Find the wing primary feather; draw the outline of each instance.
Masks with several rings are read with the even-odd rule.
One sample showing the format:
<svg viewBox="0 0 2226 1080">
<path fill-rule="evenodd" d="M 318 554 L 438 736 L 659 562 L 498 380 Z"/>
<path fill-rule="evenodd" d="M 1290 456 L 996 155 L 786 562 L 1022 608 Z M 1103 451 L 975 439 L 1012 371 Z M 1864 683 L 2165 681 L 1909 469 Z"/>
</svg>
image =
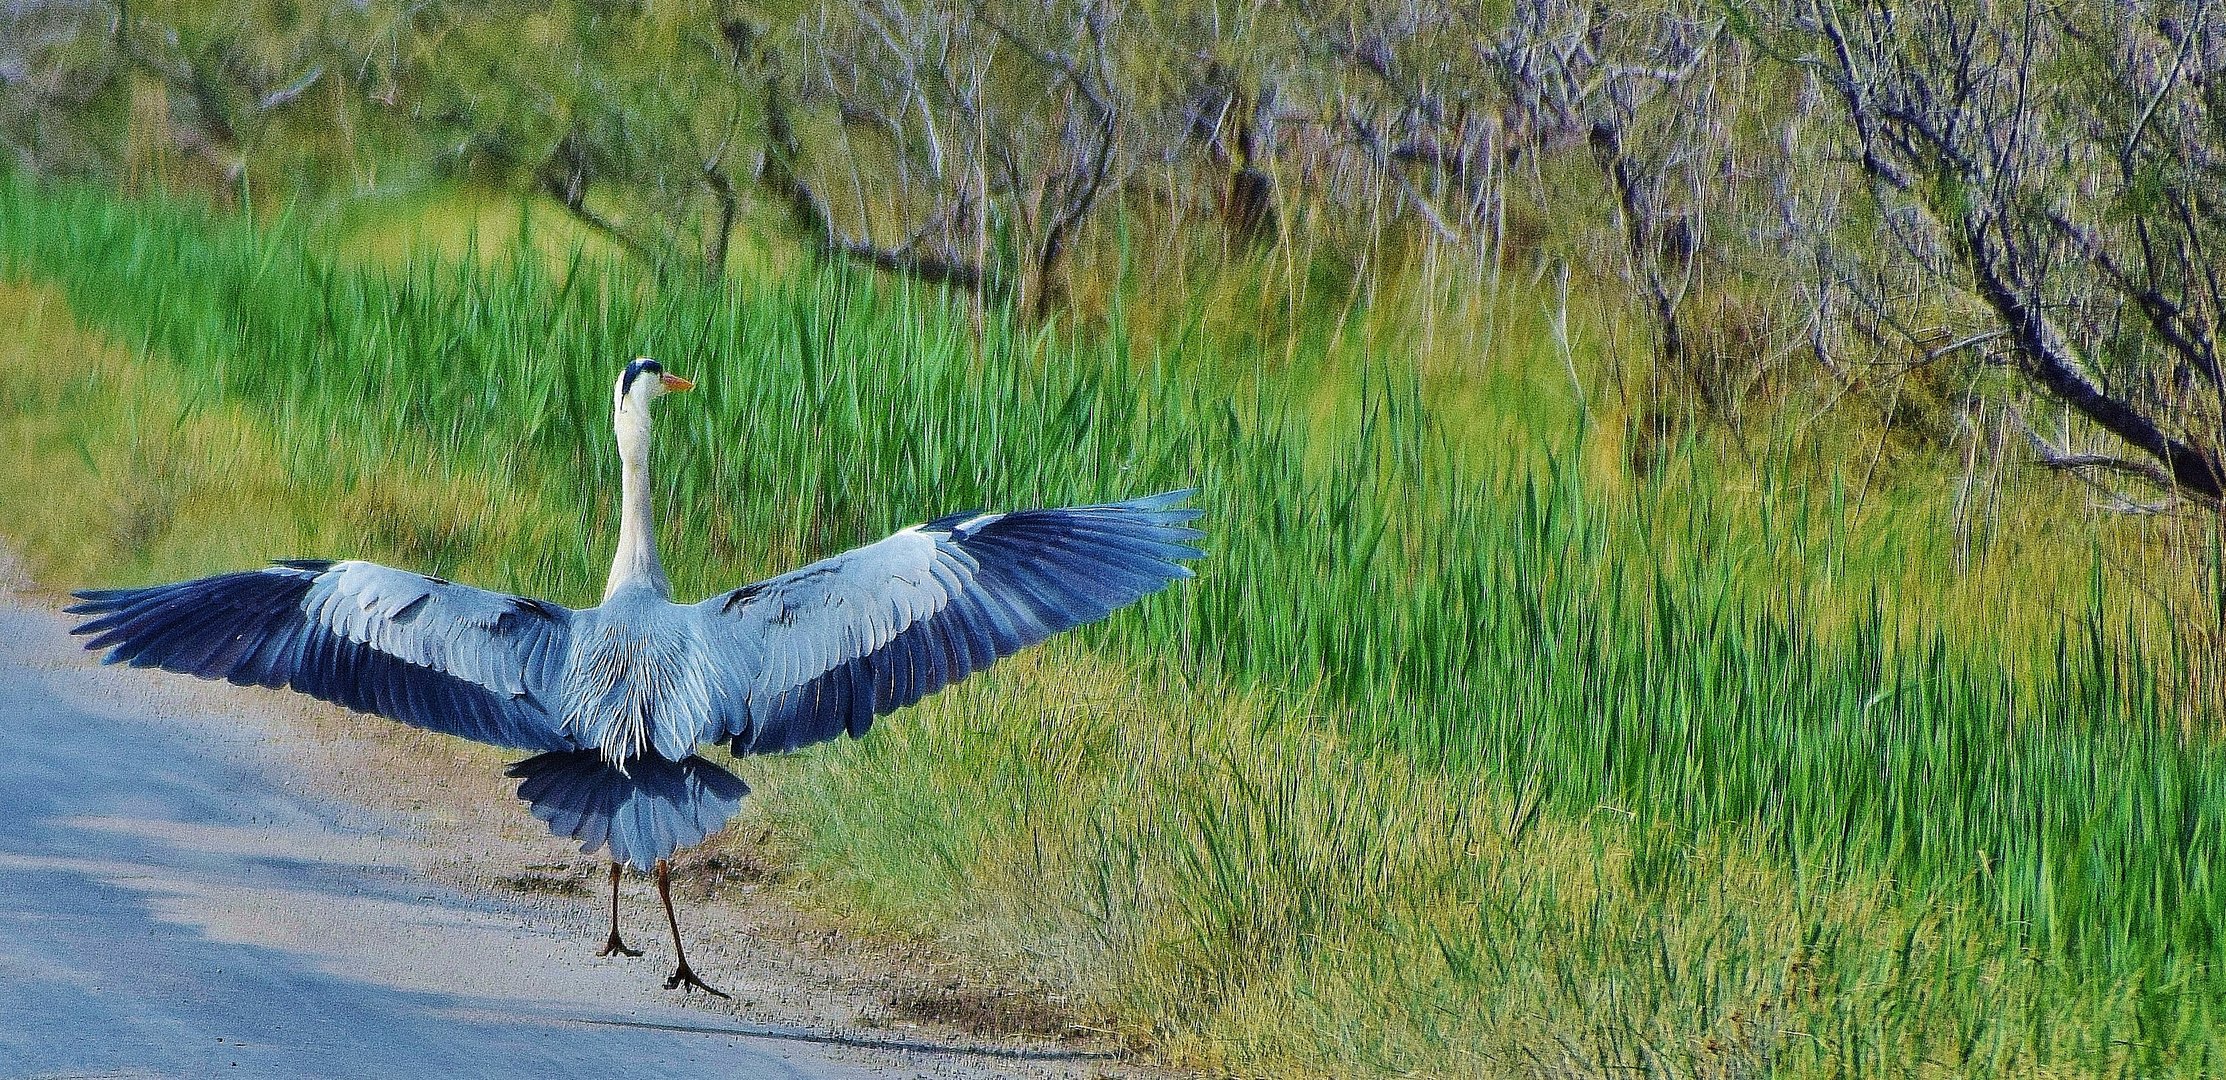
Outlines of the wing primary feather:
<svg viewBox="0 0 2226 1080">
<path fill-rule="evenodd" d="M 846 724 L 858 707 L 856 688 L 847 674 L 856 666 L 857 661 L 850 661 L 816 682 L 824 686 L 823 708 L 837 716 Z"/>
<path fill-rule="evenodd" d="M 924 685 L 928 678 L 925 639 L 919 624 L 915 624 L 899 637 L 898 643 L 901 647 L 899 672 L 890 702 L 892 707 L 911 703 L 926 695 Z"/>
<path fill-rule="evenodd" d="M 1053 540 L 1047 540 L 1036 554 L 1040 557 L 1056 556 L 1063 562 L 1075 564 L 1077 570 L 1096 568 L 1102 573 L 1108 571 L 1121 574 L 1152 578 L 1165 578 L 1171 567 L 1169 563 L 1119 545 L 1078 543 L 1063 537 Z"/>
<path fill-rule="evenodd" d="M 898 671 L 902 663 L 902 648 L 893 642 L 890 646 L 874 654 L 868 662 L 869 670 L 873 673 L 876 703 L 895 699 L 898 680 Z"/>
<path fill-rule="evenodd" d="M 839 679 L 851 688 L 850 710 L 843 718 L 843 728 L 855 736 L 861 735 L 870 728 L 874 717 L 883 710 L 880 703 L 872 697 L 869 680 L 863 670 L 864 665 L 858 661 L 851 661 L 839 675 Z"/>
<path fill-rule="evenodd" d="M 942 632 L 940 618 L 932 618 L 922 622 L 914 629 L 920 638 L 919 648 L 921 659 L 920 677 L 915 687 L 918 692 L 917 700 L 936 693 L 949 683 L 949 651 Z"/>
<path fill-rule="evenodd" d="M 203 663 L 199 674 L 213 678 L 230 678 L 244 660 L 255 652 L 269 637 L 269 627 L 273 620 L 267 615 L 260 620 L 252 619 L 246 620 L 245 624 L 232 627 L 221 648 L 212 653 Z"/>
<path fill-rule="evenodd" d="M 1000 567 L 1000 582 L 1009 596 L 1018 601 L 1016 608 L 1032 610 L 1040 629 L 1027 637 L 1023 644 L 1031 644 L 1055 633 L 1068 629 L 1084 620 L 1073 612 L 1078 605 L 1057 595 L 1058 586 L 1037 576 L 1026 564 L 1026 560 L 1015 560 L 1012 564 Z M 1102 617 L 1103 610 L 1096 612 L 1092 617 Z"/>
<path fill-rule="evenodd" d="M 943 650 L 943 686 L 966 678 L 973 671 L 970 659 L 971 650 L 966 641 L 966 632 L 962 616 L 953 606 L 928 623 L 939 647 Z"/>
<path fill-rule="evenodd" d="M 969 591 L 967 599 L 982 616 L 982 626 L 988 633 L 992 646 L 991 654 L 993 658 L 1009 655 L 1029 642 L 1022 629 L 1028 624 L 1021 616 L 986 587 Z"/>
<path fill-rule="evenodd" d="M 986 627 L 986 617 L 970 593 L 962 593 L 954 598 L 942 620 L 947 627 L 958 663 L 954 665 L 962 677 L 989 666 L 998 657 L 994 643 Z"/>
</svg>

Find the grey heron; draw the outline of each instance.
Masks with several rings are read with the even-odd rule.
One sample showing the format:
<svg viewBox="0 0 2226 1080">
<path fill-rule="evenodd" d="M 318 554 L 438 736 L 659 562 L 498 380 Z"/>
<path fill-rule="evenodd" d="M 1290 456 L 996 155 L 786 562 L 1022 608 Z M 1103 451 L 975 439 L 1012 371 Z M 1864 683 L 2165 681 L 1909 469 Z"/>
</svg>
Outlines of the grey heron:
<svg viewBox="0 0 2226 1080">
<path fill-rule="evenodd" d="M 649 474 L 653 402 L 694 385 L 644 357 L 627 366 L 613 389 L 614 426 L 621 465 L 620 532 L 602 603 L 578 610 L 362 561 L 284 560 L 263 568 L 144 588 L 81 591 L 71 613 L 90 617 L 74 628 L 105 661 L 300 692 L 356 710 L 534 755 L 509 767 L 520 796 L 555 835 L 580 840 L 582 853 L 609 851 L 611 931 L 599 954 L 640 955 L 619 936 L 618 889 L 622 866 L 651 872 L 671 931 L 678 966 L 664 985 L 717 993 L 688 967 L 669 892 L 669 856 L 717 831 L 738 812 L 748 786 L 697 751 L 722 742 L 740 755 L 792 750 L 847 734 L 863 737 L 876 717 L 914 702 L 1026 646 L 1108 614 L 1191 574 L 1184 561 L 1200 557 L 1187 490 L 1105 505 L 946 516 L 788 573 L 687 604 L 674 603 L 656 545 Z"/>
</svg>

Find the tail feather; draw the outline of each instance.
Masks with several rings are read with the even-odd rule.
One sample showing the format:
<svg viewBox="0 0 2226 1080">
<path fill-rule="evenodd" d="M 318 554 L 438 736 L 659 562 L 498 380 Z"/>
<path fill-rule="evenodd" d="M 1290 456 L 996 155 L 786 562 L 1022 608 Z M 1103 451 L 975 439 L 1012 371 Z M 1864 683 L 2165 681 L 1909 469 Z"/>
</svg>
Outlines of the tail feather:
<svg viewBox="0 0 2226 1080">
<path fill-rule="evenodd" d="M 511 766 L 506 773 L 522 780 L 517 793 L 554 834 L 580 840 L 583 854 L 607 847 L 612 859 L 645 870 L 678 849 L 699 843 L 735 816 L 749 787 L 738 777 L 702 757 L 692 756 L 675 763 L 648 754 L 628 762 L 624 772 L 604 759 L 599 750 L 544 753 Z"/>
</svg>

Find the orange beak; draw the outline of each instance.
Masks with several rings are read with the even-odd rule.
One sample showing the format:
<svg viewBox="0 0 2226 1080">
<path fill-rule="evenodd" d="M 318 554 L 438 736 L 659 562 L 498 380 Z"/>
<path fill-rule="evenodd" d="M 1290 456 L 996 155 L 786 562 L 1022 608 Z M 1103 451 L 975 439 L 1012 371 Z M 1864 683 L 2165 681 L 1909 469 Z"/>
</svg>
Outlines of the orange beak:
<svg viewBox="0 0 2226 1080">
<path fill-rule="evenodd" d="M 691 380 L 670 374 L 662 374 L 661 379 L 663 387 L 669 392 L 687 391 L 693 389 L 695 384 Z"/>
</svg>

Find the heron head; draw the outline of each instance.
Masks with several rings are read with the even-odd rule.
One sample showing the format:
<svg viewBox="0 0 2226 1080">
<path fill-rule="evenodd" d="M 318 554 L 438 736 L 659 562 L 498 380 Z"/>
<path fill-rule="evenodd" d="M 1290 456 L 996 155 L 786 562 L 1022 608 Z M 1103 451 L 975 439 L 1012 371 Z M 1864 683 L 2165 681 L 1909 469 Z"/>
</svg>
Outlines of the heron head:
<svg viewBox="0 0 2226 1080">
<path fill-rule="evenodd" d="M 623 413 L 638 409 L 646 413 L 649 403 L 668 393 L 690 390 L 694 384 L 690 380 L 666 373 L 658 362 L 646 357 L 640 357 L 630 363 L 619 378 L 614 390 L 614 403 L 617 411 Z"/>
</svg>

